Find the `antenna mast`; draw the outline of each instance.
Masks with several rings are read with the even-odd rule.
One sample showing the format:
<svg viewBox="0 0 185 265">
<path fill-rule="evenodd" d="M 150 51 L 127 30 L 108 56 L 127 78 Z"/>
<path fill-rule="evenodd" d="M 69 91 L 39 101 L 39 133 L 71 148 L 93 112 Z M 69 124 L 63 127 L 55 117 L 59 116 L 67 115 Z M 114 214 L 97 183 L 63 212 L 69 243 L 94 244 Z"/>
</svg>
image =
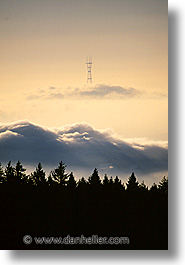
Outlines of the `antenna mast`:
<svg viewBox="0 0 185 265">
<path fill-rule="evenodd" d="M 87 63 L 86 61 L 87 67 L 87 83 L 92 83 L 92 71 L 91 73 L 92 65 L 92 58 L 91 57 L 87 57 Z"/>
</svg>

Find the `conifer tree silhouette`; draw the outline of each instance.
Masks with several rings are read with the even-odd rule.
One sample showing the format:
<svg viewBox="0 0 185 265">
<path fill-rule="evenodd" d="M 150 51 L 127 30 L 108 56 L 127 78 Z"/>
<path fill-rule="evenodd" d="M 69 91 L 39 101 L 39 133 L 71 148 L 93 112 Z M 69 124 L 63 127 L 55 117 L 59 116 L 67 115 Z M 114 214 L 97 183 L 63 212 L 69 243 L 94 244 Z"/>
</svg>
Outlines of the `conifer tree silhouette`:
<svg viewBox="0 0 185 265">
<path fill-rule="evenodd" d="M 42 167 L 41 163 L 39 163 L 37 168 L 36 169 L 31 175 L 32 178 L 34 183 L 37 187 L 41 187 L 45 186 L 46 182 L 46 174 Z"/>
<path fill-rule="evenodd" d="M 14 182 L 15 180 L 15 169 L 13 166 L 12 168 L 11 161 L 9 161 L 5 169 L 5 177 L 7 182 L 10 183 Z"/>
<path fill-rule="evenodd" d="M 129 191 L 133 192 L 138 190 L 139 186 L 139 184 L 136 180 L 136 178 L 134 173 L 133 171 L 130 177 L 129 177 L 127 185 L 126 183 L 127 187 L 127 191 Z"/>
<path fill-rule="evenodd" d="M 166 178 L 165 175 L 159 183 L 158 187 L 160 191 L 167 194 L 168 192 L 168 178 Z"/>
<path fill-rule="evenodd" d="M 109 182 L 109 185 L 113 185 L 114 181 L 113 183 L 113 179 L 111 175 Z"/>
<path fill-rule="evenodd" d="M 69 176 L 66 172 L 65 174 L 66 166 L 62 161 L 60 162 L 58 167 L 52 171 L 51 172 L 51 176 L 53 180 L 57 183 L 62 186 L 66 186 L 67 185 L 67 181 L 69 177 Z"/>
<path fill-rule="evenodd" d="M 73 175 L 73 172 L 71 172 L 69 176 L 68 185 L 68 187 L 73 189 L 76 188 L 76 184 L 77 185 Z"/>
<path fill-rule="evenodd" d="M 81 180 L 80 178 L 77 184 L 77 187 L 81 189 L 82 188 L 86 188 L 88 184 L 89 186 L 89 183 L 84 179 L 86 178 L 82 177 Z"/>
<path fill-rule="evenodd" d="M 107 187 L 109 183 L 109 180 L 107 174 L 104 175 L 103 184 L 106 188 Z"/>
<path fill-rule="evenodd" d="M 0 162 L 0 184 L 5 182 L 5 179 L 3 167 L 2 166 Z"/>
<path fill-rule="evenodd" d="M 92 187 L 96 187 L 100 186 L 101 182 L 100 178 L 98 174 L 98 171 L 95 167 L 93 174 L 89 177 L 88 181 L 89 183 Z"/>
<path fill-rule="evenodd" d="M 146 186 L 146 185 L 143 180 L 140 185 L 139 183 L 139 187 L 140 191 L 145 191 L 143 192 L 148 191 L 148 186 Z"/>
<path fill-rule="evenodd" d="M 151 192 L 157 192 L 158 188 L 156 184 L 157 183 L 153 183 L 150 189 L 148 190 Z"/>
<path fill-rule="evenodd" d="M 19 160 L 18 161 L 15 167 L 15 177 L 18 183 L 21 184 L 26 183 L 26 181 L 27 181 L 25 172 L 26 170 L 27 169 L 23 168 L 23 166 Z"/>
</svg>

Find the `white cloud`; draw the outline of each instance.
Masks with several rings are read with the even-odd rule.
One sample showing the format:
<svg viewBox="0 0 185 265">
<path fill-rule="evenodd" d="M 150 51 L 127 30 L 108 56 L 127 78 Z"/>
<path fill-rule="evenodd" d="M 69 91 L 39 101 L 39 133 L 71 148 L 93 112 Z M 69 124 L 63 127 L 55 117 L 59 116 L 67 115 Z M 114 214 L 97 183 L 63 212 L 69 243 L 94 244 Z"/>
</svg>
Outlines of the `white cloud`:
<svg viewBox="0 0 185 265">
<path fill-rule="evenodd" d="M 5 132 L 1 132 L 0 135 L 0 141 L 2 139 L 11 137 L 16 136 L 23 136 L 19 134 L 18 133 L 7 130 Z"/>
</svg>

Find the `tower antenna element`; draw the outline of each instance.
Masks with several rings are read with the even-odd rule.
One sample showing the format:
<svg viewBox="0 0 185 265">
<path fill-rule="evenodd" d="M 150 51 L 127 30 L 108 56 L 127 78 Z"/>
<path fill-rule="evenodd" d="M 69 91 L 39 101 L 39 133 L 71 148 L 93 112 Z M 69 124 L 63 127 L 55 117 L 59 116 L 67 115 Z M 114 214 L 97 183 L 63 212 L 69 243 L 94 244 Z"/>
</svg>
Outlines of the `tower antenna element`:
<svg viewBox="0 0 185 265">
<path fill-rule="evenodd" d="M 92 83 L 92 71 L 91 73 L 92 67 L 92 58 L 91 57 L 87 57 L 86 63 L 87 65 L 87 83 Z"/>
</svg>

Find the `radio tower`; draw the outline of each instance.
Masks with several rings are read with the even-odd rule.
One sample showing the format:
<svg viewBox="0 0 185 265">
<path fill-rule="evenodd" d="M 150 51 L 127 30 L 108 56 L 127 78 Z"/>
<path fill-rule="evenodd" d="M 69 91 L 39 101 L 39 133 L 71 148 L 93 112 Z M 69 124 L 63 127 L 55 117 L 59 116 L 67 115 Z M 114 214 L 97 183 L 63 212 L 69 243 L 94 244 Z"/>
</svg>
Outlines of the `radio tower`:
<svg viewBox="0 0 185 265">
<path fill-rule="evenodd" d="M 91 57 L 87 57 L 87 63 L 86 61 L 87 67 L 87 83 L 92 83 L 92 74 L 91 70 L 92 66 L 92 58 Z"/>
</svg>

